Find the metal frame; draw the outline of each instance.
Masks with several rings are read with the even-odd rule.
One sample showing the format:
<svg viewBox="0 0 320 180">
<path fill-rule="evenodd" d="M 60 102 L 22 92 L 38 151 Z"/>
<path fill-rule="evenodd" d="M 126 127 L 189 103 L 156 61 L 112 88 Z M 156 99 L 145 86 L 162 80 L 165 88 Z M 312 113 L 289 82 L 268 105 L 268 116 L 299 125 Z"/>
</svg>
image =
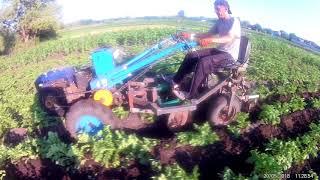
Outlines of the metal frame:
<svg viewBox="0 0 320 180">
<path fill-rule="evenodd" d="M 127 79 L 140 70 L 150 66 L 152 64 L 159 62 L 163 59 L 168 57 L 174 54 L 178 51 L 183 51 L 191 49 L 198 46 L 197 42 L 191 41 L 187 41 L 177 36 L 172 36 L 165 39 L 160 42 L 149 49 L 148 49 L 135 57 L 124 64 L 120 66 L 115 67 L 114 69 L 110 71 L 99 79 L 107 79 L 107 88 L 109 89 L 113 87 L 118 84 L 121 84 Z"/>
</svg>

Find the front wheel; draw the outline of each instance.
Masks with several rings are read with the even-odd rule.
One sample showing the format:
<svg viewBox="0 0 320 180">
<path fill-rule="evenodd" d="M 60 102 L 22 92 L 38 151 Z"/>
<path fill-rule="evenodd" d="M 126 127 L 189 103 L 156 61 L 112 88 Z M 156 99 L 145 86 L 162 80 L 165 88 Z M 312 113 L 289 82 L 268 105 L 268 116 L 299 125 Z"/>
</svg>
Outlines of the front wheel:
<svg viewBox="0 0 320 180">
<path fill-rule="evenodd" d="M 110 109 L 95 101 L 90 99 L 86 99 L 88 100 L 81 100 L 76 103 L 72 105 L 69 111 L 66 116 L 66 119 L 65 126 L 71 136 L 75 138 L 78 134 L 85 133 L 90 134 L 88 135 L 93 135 L 97 134 L 97 132 L 103 129 L 104 125 L 110 125 L 112 129 L 113 128 L 116 128 L 116 119 Z"/>
<path fill-rule="evenodd" d="M 211 106 L 209 110 L 209 118 L 211 125 L 216 126 L 223 125 L 227 125 L 231 122 L 235 120 L 235 117 L 238 112 L 240 112 L 241 106 L 240 100 L 236 97 L 235 97 L 233 101 L 230 105 L 231 110 L 229 116 L 228 113 L 228 101 L 227 97 L 223 96 L 218 96 Z"/>
<path fill-rule="evenodd" d="M 56 116 L 60 116 L 60 117 L 64 116 L 66 110 L 67 104 L 67 100 L 66 102 L 65 96 L 62 90 L 57 88 L 46 88 L 39 90 L 39 99 L 41 108 L 49 115 Z"/>
</svg>

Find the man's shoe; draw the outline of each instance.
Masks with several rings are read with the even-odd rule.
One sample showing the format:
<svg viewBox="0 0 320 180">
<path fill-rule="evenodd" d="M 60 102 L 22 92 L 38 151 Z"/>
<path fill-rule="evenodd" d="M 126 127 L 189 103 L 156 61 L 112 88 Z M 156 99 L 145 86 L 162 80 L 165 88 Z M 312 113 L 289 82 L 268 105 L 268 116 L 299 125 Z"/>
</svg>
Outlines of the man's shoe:
<svg viewBox="0 0 320 180">
<path fill-rule="evenodd" d="M 181 100 L 185 100 L 187 98 L 188 94 L 188 92 L 182 91 L 180 89 L 179 84 L 175 83 L 172 79 L 171 83 L 172 85 L 172 91 L 175 96 Z"/>
<path fill-rule="evenodd" d="M 178 85 L 177 86 L 173 86 L 173 87 L 172 91 L 175 96 L 181 100 L 184 100 L 188 98 L 188 92 L 185 91 L 181 91 Z"/>
<path fill-rule="evenodd" d="M 173 94 L 178 98 L 181 100 L 185 100 L 187 98 L 188 94 L 188 93 L 184 91 L 177 90 L 173 89 L 175 90 L 172 90 Z"/>
</svg>

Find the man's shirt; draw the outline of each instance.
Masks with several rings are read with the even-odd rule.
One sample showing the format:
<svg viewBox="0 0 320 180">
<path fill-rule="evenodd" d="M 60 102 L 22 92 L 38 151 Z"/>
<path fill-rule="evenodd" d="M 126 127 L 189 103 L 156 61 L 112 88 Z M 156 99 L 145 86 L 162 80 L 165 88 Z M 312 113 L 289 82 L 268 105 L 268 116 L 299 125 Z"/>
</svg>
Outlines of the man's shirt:
<svg viewBox="0 0 320 180">
<path fill-rule="evenodd" d="M 218 35 L 219 37 L 228 35 L 228 34 L 234 37 L 232 41 L 225 43 L 218 44 L 217 49 L 218 49 L 222 51 L 227 52 L 232 55 L 232 56 L 236 61 L 238 58 L 240 45 L 241 33 L 241 27 L 239 18 L 230 17 L 232 18 L 226 20 L 218 19 L 218 20 L 214 26 L 209 30 L 209 32 L 215 35 Z"/>
</svg>

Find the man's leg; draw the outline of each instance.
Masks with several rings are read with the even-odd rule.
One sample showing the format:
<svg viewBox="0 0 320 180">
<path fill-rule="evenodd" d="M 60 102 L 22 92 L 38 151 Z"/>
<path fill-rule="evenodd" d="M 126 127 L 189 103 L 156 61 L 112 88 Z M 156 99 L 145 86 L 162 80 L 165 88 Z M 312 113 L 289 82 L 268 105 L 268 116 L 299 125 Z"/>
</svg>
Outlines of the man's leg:
<svg viewBox="0 0 320 180">
<path fill-rule="evenodd" d="M 220 51 L 218 54 L 213 55 L 205 57 L 198 61 L 192 83 L 189 95 L 189 98 L 196 98 L 196 97 L 198 94 L 198 89 L 203 81 L 207 76 L 208 74 L 213 73 L 218 69 L 216 68 L 220 68 L 232 63 L 234 61 L 233 60 L 232 56 L 228 53 Z"/>
<path fill-rule="evenodd" d="M 211 55 L 213 50 L 211 49 L 202 49 L 204 50 L 200 50 L 188 53 L 185 57 L 181 65 L 178 70 L 173 79 L 174 82 L 178 84 L 181 82 L 185 75 L 191 73 L 193 70 L 194 72 L 194 67 L 195 67 L 199 59 Z"/>
</svg>

